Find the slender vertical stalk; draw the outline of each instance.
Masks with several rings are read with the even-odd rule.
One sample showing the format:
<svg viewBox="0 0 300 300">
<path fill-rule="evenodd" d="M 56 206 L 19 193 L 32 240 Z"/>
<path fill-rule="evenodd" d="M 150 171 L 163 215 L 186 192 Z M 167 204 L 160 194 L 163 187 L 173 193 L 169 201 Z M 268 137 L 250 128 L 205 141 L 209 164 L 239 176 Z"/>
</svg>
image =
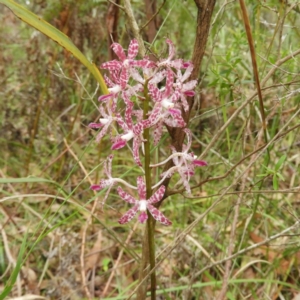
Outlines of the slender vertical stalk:
<svg viewBox="0 0 300 300">
<path fill-rule="evenodd" d="M 142 258 L 140 268 L 139 283 L 143 280 L 148 273 L 149 272 L 144 269 L 148 267 L 148 263 L 150 262 L 150 269 L 155 268 L 155 248 L 154 237 L 155 221 L 152 216 L 148 210 L 147 228 L 146 226 L 144 239 L 142 247 Z M 144 130 L 143 137 L 145 141 L 144 144 L 145 159 L 144 160 L 145 177 L 146 189 L 146 198 L 148 199 L 152 196 L 151 181 L 150 156 L 150 134 L 148 128 Z M 147 119 L 147 115 L 149 111 L 149 103 L 150 101 L 148 93 L 148 80 L 146 80 L 144 88 L 144 97 L 145 97 L 143 109 L 143 119 Z M 156 272 L 154 271 L 151 275 L 151 300 L 156 300 Z M 137 292 L 137 299 L 146 299 L 146 290 L 145 286 L 141 286 Z"/>
<path fill-rule="evenodd" d="M 146 192 L 147 200 L 152 196 L 151 183 L 150 155 L 150 139 L 149 128 L 144 130 L 144 134 L 143 136 L 145 140 L 144 144 L 145 150 L 145 172 Z M 148 215 L 147 226 L 149 254 L 150 267 L 152 270 L 155 266 L 155 252 L 154 233 L 155 221 L 152 216 L 148 211 Z M 150 101 L 148 93 L 148 80 L 146 80 L 144 88 L 144 94 L 145 98 L 144 105 L 143 118 L 146 120 L 149 109 L 149 101 Z M 151 275 L 151 299 L 154 300 L 156 299 L 156 272 L 154 271 Z"/>
</svg>

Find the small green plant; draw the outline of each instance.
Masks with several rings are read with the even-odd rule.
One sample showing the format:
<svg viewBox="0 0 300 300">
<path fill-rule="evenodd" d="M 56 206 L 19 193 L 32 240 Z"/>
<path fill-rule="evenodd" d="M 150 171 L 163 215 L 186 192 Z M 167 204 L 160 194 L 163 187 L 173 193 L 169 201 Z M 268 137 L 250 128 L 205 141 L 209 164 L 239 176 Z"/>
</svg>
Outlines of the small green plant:
<svg viewBox="0 0 300 300">
<path fill-rule="evenodd" d="M 257 176 L 262 177 L 267 177 L 271 176 L 272 178 L 273 186 L 274 190 L 278 190 L 279 184 L 279 180 L 285 181 L 283 180 L 285 180 L 282 174 L 279 172 L 280 170 L 283 166 L 287 156 L 285 154 L 281 156 L 273 168 L 262 165 L 262 166 L 266 171 L 266 172 L 262 174 L 258 174 Z"/>
</svg>

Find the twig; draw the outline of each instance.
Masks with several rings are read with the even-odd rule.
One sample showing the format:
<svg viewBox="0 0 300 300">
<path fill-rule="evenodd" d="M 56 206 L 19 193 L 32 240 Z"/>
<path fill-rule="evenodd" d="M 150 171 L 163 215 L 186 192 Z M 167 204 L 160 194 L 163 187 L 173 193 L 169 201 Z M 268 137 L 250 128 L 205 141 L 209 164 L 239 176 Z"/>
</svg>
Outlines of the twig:
<svg viewBox="0 0 300 300">
<path fill-rule="evenodd" d="M 106 0 L 109 2 L 121 9 L 124 10 L 124 7 L 118 4 L 111 0 Z"/>
<path fill-rule="evenodd" d="M 159 8 L 158 9 L 146 23 L 145 25 L 144 23 L 143 27 L 142 25 L 139 30 L 140 30 L 140 32 L 153 20 L 160 11 L 166 2 L 166 0 L 163 0 L 163 2 Z"/>
<path fill-rule="evenodd" d="M 300 193 L 300 186 L 292 188 L 281 190 L 251 190 L 243 191 L 229 192 L 225 194 L 225 196 L 229 195 L 246 194 L 254 194 L 258 193 L 267 194 L 278 194 L 276 193 L 282 194 L 286 194 L 293 193 L 297 194 Z M 216 197 L 222 195 L 219 193 L 217 194 L 210 195 L 204 196 L 185 196 L 186 199 L 204 199 Z"/>
<path fill-rule="evenodd" d="M 133 12 L 131 5 L 130 0 L 124 0 L 124 8 L 125 12 L 127 15 L 129 23 L 129 25 L 132 30 L 134 36 L 137 40 L 139 45 L 139 54 L 142 56 L 140 57 L 144 57 L 146 53 L 146 48 L 145 48 L 143 40 L 140 34 L 140 31 Z"/>
<path fill-rule="evenodd" d="M 256 83 L 257 92 L 259 100 L 259 104 L 262 122 L 265 142 L 267 143 L 268 140 L 266 126 L 266 120 L 262 95 L 260 80 L 258 70 L 256 58 L 255 48 L 250 25 L 250 22 L 246 6 L 244 0 L 240 0 L 240 5 L 243 17 L 244 24 L 247 36 L 252 62 L 253 71 Z M 269 153 L 267 149 L 267 154 L 269 157 Z"/>
</svg>

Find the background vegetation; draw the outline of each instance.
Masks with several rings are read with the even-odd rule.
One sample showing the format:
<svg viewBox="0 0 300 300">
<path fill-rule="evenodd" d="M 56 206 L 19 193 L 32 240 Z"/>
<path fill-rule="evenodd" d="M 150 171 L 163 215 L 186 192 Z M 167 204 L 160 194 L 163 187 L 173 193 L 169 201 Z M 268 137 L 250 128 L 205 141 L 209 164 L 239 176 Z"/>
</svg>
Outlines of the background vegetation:
<svg viewBox="0 0 300 300">
<path fill-rule="evenodd" d="M 300 82 L 299 78 L 300 30 L 300 5 L 295 1 L 266 0 L 247 3 L 256 50 L 267 121 L 268 148 L 263 137 L 261 116 L 255 91 L 250 53 L 238 1 L 219 1 L 216 5 L 209 40 L 199 76 L 198 95 L 191 123 L 194 138 L 193 151 L 209 162 L 209 167 L 197 173 L 192 198 L 182 194 L 169 197 L 162 207 L 165 215 L 174 222 L 172 227 L 157 226 L 157 249 L 159 254 L 158 282 L 161 299 L 216 299 L 227 281 L 226 299 L 297 299 L 300 295 L 299 273 L 300 255 L 298 214 L 300 198 L 299 163 L 299 136 Z M 87 128 L 88 123 L 97 119 L 97 99 L 100 95 L 95 81 L 85 68 L 66 51 L 16 18 L 6 7 L 0 6 L 0 149 L 0 220 L 1 228 L 0 251 L 0 292 L 4 296 L 4 283 L 13 282 L 9 297 L 33 294 L 45 299 L 82 299 L 87 296 L 87 290 L 94 298 L 109 299 L 125 299 L 135 287 L 143 227 L 133 222 L 127 226 L 121 226 L 116 222 L 124 211 L 124 202 L 115 193 L 111 194 L 102 210 L 100 203 L 104 193 L 93 194 L 89 187 L 92 183 L 97 183 L 103 173 L 102 162 L 110 151 L 110 144 L 104 141 L 98 146 L 93 139 L 95 133 Z M 110 19 L 106 16 L 111 6 L 107 1 L 17 1 L 68 35 L 80 50 L 98 65 L 112 58 L 109 48 L 110 39 L 107 31 Z M 169 37 L 175 43 L 178 57 L 191 58 L 195 36 L 196 10 L 193 0 L 174 0 L 165 2 L 157 17 L 157 32 L 151 49 L 158 57 L 166 53 L 165 37 Z M 124 15 L 120 9 L 113 37 L 126 48 L 132 36 Z M 119 161 L 114 167 L 114 172 L 130 178 L 130 174 L 136 174 L 124 152 L 114 152 Z M 140 26 L 146 23 L 144 1 L 131 1 Z M 159 148 L 159 156 L 164 157 L 169 143 L 167 139 Z M 157 9 L 164 2 L 158 0 Z"/>
</svg>

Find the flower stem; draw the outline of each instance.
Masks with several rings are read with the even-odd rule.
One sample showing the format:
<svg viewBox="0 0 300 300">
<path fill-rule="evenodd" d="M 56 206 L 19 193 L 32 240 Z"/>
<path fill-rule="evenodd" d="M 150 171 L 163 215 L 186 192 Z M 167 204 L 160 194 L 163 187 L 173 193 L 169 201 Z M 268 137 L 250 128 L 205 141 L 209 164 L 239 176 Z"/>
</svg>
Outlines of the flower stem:
<svg viewBox="0 0 300 300">
<path fill-rule="evenodd" d="M 145 269 L 150 261 L 150 271 L 155 267 L 155 250 L 154 235 L 155 221 L 152 216 L 148 211 L 147 227 L 145 231 L 146 236 L 144 237 L 143 250 L 143 258 L 141 262 L 140 276 L 140 280 L 142 280 L 144 276 L 148 276 L 144 272 Z M 150 156 L 150 134 L 148 128 L 144 130 L 143 137 L 145 141 L 144 144 L 145 157 L 144 162 L 145 175 L 146 193 L 146 198 L 148 199 L 152 196 L 151 179 Z M 147 119 L 147 115 L 149 110 L 149 103 L 150 101 L 148 91 L 148 80 L 146 80 L 144 88 L 144 98 L 145 96 L 143 111 L 143 119 Z M 151 275 L 151 300 L 156 300 L 156 272 L 154 271 Z"/>
</svg>

